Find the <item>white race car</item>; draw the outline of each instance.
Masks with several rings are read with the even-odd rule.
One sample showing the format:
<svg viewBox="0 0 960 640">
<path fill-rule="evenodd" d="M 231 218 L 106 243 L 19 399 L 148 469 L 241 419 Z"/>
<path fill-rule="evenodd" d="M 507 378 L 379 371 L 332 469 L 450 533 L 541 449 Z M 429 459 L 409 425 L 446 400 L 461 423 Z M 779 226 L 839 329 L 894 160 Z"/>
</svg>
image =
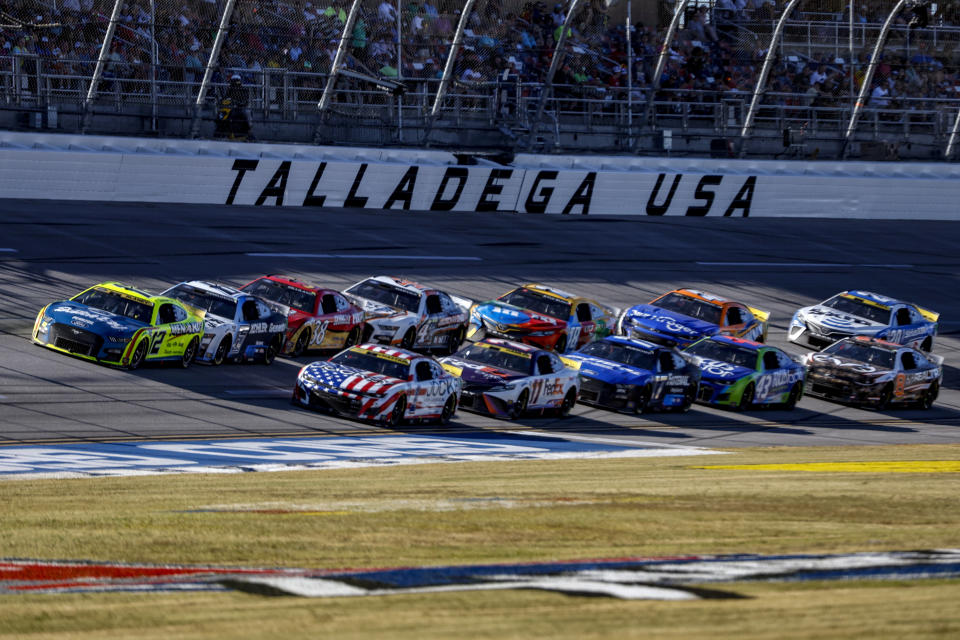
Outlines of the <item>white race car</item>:
<svg viewBox="0 0 960 640">
<path fill-rule="evenodd" d="M 202 281 L 191 281 L 178 284 L 165 291 L 162 295 L 180 300 L 190 306 L 205 312 L 204 331 L 196 357 L 196 362 L 218 365 L 226 360 L 239 361 L 260 361 L 269 365 L 281 350 L 284 343 L 287 326 L 286 310 L 273 309 L 262 299 L 226 285 Z"/>
<path fill-rule="evenodd" d="M 468 300 L 461 305 L 445 292 L 428 288 L 412 281 L 386 276 L 376 276 L 352 285 L 343 292 L 352 302 L 364 310 L 366 325 L 363 342 L 375 342 L 407 349 L 430 350 L 439 350 L 449 353 L 455 352 L 463 341 L 466 333 Z"/>
<path fill-rule="evenodd" d="M 447 371 L 462 378 L 464 382 L 464 390 L 461 398 L 462 408 L 503 418 L 514 419 L 531 410 L 555 410 L 562 417 L 567 415 L 577 400 L 580 384 L 578 372 L 565 366 L 560 357 L 552 351 L 529 345 L 495 338 L 488 338 L 471 345 L 453 355 L 440 359 L 441 364 Z"/>
<path fill-rule="evenodd" d="M 318 361 L 303 367 L 299 373 L 293 392 L 293 403 L 310 409 L 375 421 L 392 427 L 408 419 L 429 419 L 445 425 L 457 410 L 463 381 L 445 371 L 435 359 L 409 351 L 371 344 L 364 344 L 343 350 L 328 361 Z"/>
</svg>

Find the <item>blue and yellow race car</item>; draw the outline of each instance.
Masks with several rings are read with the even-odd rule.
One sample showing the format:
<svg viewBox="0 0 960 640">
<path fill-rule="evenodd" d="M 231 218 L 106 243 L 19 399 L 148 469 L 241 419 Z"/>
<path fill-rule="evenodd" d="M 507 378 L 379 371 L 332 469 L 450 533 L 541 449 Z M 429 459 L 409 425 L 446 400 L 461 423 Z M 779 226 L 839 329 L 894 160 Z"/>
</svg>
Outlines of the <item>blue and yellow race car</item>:
<svg viewBox="0 0 960 640">
<path fill-rule="evenodd" d="M 688 410 L 696 397 L 700 375 L 699 369 L 684 359 L 674 349 L 639 340 L 610 336 L 588 344 L 580 350 L 562 357 L 565 364 L 579 372 L 581 384 L 579 402 L 611 409 L 641 413 L 653 409 Z"/>
<path fill-rule="evenodd" d="M 726 336 L 710 336 L 692 344 L 681 353 L 701 370 L 701 379 L 697 398 L 699 402 L 742 410 L 764 406 L 779 406 L 786 409 L 793 409 L 803 394 L 806 374 L 806 368 L 782 350 L 753 341 Z"/>
<path fill-rule="evenodd" d="M 31 337 L 36 344 L 85 359 L 110 365 L 135 369 L 146 361 L 174 361 L 187 368 L 195 356 L 204 328 L 204 314 L 174 299 L 157 296 L 115 281 L 96 285 L 69 299 L 47 305 L 38 313 Z"/>
</svg>

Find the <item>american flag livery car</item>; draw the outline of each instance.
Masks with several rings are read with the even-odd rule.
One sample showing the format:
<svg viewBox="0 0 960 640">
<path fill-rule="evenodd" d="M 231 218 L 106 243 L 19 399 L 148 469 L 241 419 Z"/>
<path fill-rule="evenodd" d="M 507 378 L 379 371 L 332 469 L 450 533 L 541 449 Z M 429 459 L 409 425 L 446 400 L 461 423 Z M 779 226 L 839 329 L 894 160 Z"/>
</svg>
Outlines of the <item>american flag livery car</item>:
<svg viewBox="0 0 960 640">
<path fill-rule="evenodd" d="M 293 403 L 310 409 L 373 421 L 389 426 L 397 425 L 407 420 L 433 420 L 440 424 L 447 424 L 458 407 L 463 381 L 444 370 L 435 359 L 409 351 L 373 344 L 362 344 L 342 351 L 327 361 L 320 361 L 307 365 L 300 370 L 293 392 Z"/>
<path fill-rule="evenodd" d="M 866 291 L 855 290 L 842 292 L 816 305 L 799 309 L 792 318 L 788 332 L 788 338 L 791 342 L 818 349 L 850 336 L 868 336 L 921 349 L 928 352 L 932 350 L 934 337 L 937 333 L 939 314 L 916 305 Z"/>
<path fill-rule="evenodd" d="M 466 309 L 447 293 L 404 279 L 386 276 L 377 276 L 358 282 L 343 292 L 353 303 L 364 310 L 366 326 L 362 338 L 362 342 L 372 342 L 409 349 L 422 350 L 439 350 L 448 354 L 455 352 L 463 341 L 466 331 L 467 318 Z"/>
<path fill-rule="evenodd" d="M 260 297 L 286 310 L 288 326 L 285 343 L 282 352 L 297 357 L 310 350 L 341 349 L 360 343 L 364 326 L 364 313 L 362 309 L 348 301 L 340 291 L 313 286 L 284 276 L 268 275 L 257 279 L 243 286 L 241 290 Z"/>
<path fill-rule="evenodd" d="M 667 346 L 685 347 L 704 337 L 715 335 L 727 335 L 762 342 L 766 339 L 769 313 L 719 296 L 692 289 L 678 289 L 660 296 L 648 304 L 637 305 L 627 309 L 619 319 L 618 331 L 621 335 Z"/>
<path fill-rule="evenodd" d="M 226 360 L 238 362 L 259 361 L 270 365 L 282 347 L 287 328 L 287 320 L 285 314 L 272 308 L 263 300 L 224 284 L 201 281 L 191 281 L 177 284 L 162 294 L 205 312 L 204 331 L 195 361 L 203 364 L 220 365 Z"/>
<path fill-rule="evenodd" d="M 504 338 L 554 350 L 559 353 L 578 348 L 594 340 L 612 333 L 619 310 L 561 290 L 537 284 L 526 284 L 502 295 L 495 300 L 474 304 L 470 310 L 470 324 L 467 331 L 467 340 L 478 341 L 487 336 Z"/>
<path fill-rule="evenodd" d="M 579 384 L 577 373 L 565 366 L 557 354 L 537 347 L 495 338 L 489 338 L 466 347 L 452 356 L 442 358 L 440 362 L 447 371 L 463 379 L 464 389 L 461 398 L 462 408 L 503 418 L 514 419 L 529 411 L 555 410 L 560 417 L 567 416 L 577 400 Z"/>
</svg>

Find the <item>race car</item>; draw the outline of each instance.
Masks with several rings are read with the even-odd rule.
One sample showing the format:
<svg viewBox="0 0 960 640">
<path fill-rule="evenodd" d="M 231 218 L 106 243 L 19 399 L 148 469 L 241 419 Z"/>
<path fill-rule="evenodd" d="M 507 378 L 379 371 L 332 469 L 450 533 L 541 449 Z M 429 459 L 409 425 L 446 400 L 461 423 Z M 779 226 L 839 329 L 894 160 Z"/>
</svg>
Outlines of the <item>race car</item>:
<svg viewBox="0 0 960 640">
<path fill-rule="evenodd" d="M 816 305 L 799 309 L 794 315 L 788 329 L 788 339 L 794 343 L 819 349 L 846 337 L 859 335 L 872 337 L 915 347 L 928 352 L 932 350 L 934 337 L 937 333 L 939 314 L 912 304 L 866 291 L 853 290 L 841 292 Z"/>
<path fill-rule="evenodd" d="M 793 409 L 803 394 L 806 371 L 804 366 L 782 350 L 753 341 L 733 337 L 717 335 L 701 339 L 681 352 L 702 371 L 697 398 L 700 403 L 744 410 L 765 405 Z"/>
<path fill-rule="evenodd" d="M 884 409 L 896 405 L 912 404 L 928 410 L 937 398 L 942 381 L 942 356 L 924 353 L 911 347 L 869 337 L 858 336 L 839 340 L 818 353 L 808 353 L 803 357 L 808 370 L 806 393 L 835 401 Z"/>
<path fill-rule="evenodd" d="M 93 286 L 70 299 L 49 304 L 39 311 L 32 333 L 33 342 L 51 349 L 101 363 L 135 369 L 146 361 L 174 361 L 186 368 L 194 358 L 204 329 L 203 314 L 171 298 L 156 296 L 122 283 L 108 282 Z"/>
<path fill-rule="evenodd" d="M 612 336 L 608 336 L 562 358 L 566 365 L 578 371 L 581 385 L 579 399 L 581 403 L 612 409 L 640 413 L 654 409 L 670 409 L 686 412 L 695 400 L 700 376 L 700 370 L 680 356 L 674 349 L 639 340 Z"/>
<path fill-rule="evenodd" d="M 202 281 L 188 281 L 176 285 L 166 290 L 163 295 L 176 299 L 205 312 L 205 327 L 197 354 L 197 362 L 217 366 L 228 360 L 236 362 L 260 361 L 267 365 L 271 364 L 283 345 L 287 329 L 287 319 L 283 312 L 272 309 L 261 299 L 227 285 Z"/>
<path fill-rule="evenodd" d="M 577 373 L 566 367 L 555 353 L 530 345 L 494 338 L 489 338 L 467 346 L 453 355 L 440 359 L 442 366 L 450 373 L 464 379 L 464 388 L 461 398 L 461 408 L 508 419 L 515 419 L 530 411 L 556 410 L 557 415 L 564 417 L 569 414 L 577 399 L 579 384 Z"/>
<path fill-rule="evenodd" d="M 373 342 L 400 347 L 404 349 L 439 350 L 449 354 L 455 352 L 463 341 L 466 330 L 467 315 L 464 307 L 459 305 L 449 294 L 408 280 L 385 276 L 378 276 L 358 282 L 344 291 L 345 296 L 364 311 L 366 324 L 362 338 L 362 342 Z"/>
<path fill-rule="evenodd" d="M 715 335 L 726 335 L 764 342 L 767 334 L 769 313 L 734 301 L 693 289 L 677 289 L 654 299 L 651 303 L 633 306 L 626 310 L 618 320 L 617 334 L 669 346 L 685 347 L 704 337 Z"/>
<path fill-rule="evenodd" d="M 338 291 L 312 286 L 284 276 L 268 275 L 257 279 L 241 287 L 240 290 L 257 296 L 286 310 L 288 329 L 282 353 L 297 357 L 309 350 L 334 349 L 338 350 L 357 344 L 361 341 L 364 324 L 364 311 L 351 303 Z"/>
<path fill-rule="evenodd" d="M 304 366 L 299 372 L 293 392 L 292 403 L 307 408 L 381 423 L 387 426 L 396 426 L 409 419 L 432 420 L 440 424 L 448 423 L 458 406 L 463 384 L 461 379 L 448 373 L 432 358 L 409 351 L 368 343 L 343 350 L 328 361 L 320 361 Z"/>
<path fill-rule="evenodd" d="M 611 333 L 619 310 L 561 290 L 537 284 L 528 284 L 516 288 L 494 300 L 472 305 L 470 312 L 470 324 L 467 331 L 467 340 L 478 341 L 487 336 L 500 337 L 533 345 L 563 353 L 570 349 L 576 349 L 588 343 Z"/>
</svg>

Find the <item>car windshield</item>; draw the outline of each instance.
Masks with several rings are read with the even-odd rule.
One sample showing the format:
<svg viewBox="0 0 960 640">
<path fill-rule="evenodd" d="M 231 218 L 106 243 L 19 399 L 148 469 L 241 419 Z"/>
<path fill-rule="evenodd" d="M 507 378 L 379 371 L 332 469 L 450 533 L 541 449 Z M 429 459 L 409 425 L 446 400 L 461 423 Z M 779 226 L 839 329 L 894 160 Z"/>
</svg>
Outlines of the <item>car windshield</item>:
<svg viewBox="0 0 960 640">
<path fill-rule="evenodd" d="M 272 281 L 264 278 L 247 285 L 243 290 L 275 303 L 308 313 L 313 313 L 316 307 L 316 294 L 311 292 Z"/>
<path fill-rule="evenodd" d="M 752 369 L 756 368 L 758 355 L 756 351 L 708 339 L 694 344 L 687 348 L 684 352 L 704 358 L 724 362 L 738 366 Z"/>
<path fill-rule="evenodd" d="M 370 279 L 359 283 L 346 290 L 346 292 L 358 297 L 375 301 L 399 309 L 410 312 L 417 313 L 419 309 L 420 295 L 406 289 L 375 280 Z"/>
<path fill-rule="evenodd" d="M 844 340 L 836 343 L 823 350 L 822 353 L 869 364 L 886 369 L 893 369 L 895 362 L 895 351 L 883 347 L 853 342 Z"/>
<path fill-rule="evenodd" d="M 526 374 L 530 372 L 532 359 L 529 354 L 523 354 L 507 349 L 502 349 L 492 346 L 472 345 L 455 355 L 459 358 L 474 363 L 486 365 L 514 372 Z"/>
<path fill-rule="evenodd" d="M 235 316 L 236 301 L 230 298 L 221 297 L 185 284 L 180 284 L 167 291 L 165 295 L 175 298 L 193 307 L 204 310 L 213 315 L 233 320 Z"/>
<path fill-rule="evenodd" d="M 705 321 L 716 325 L 720 324 L 722 307 L 699 299 L 675 292 L 671 292 L 654 301 L 652 305 L 669 311 Z"/>
<path fill-rule="evenodd" d="M 498 300 L 554 318 L 565 319 L 570 318 L 572 304 L 554 297 L 522 287 L 501 296 Z"/>
<path fill-rule="evenodd" d="M 122 316 L 147 324 L 149 323 L 152 316 L 153 304 L 124 296 L 104 288 L 97 287 L 79 294 L 72 299 L 74 302 Z"/>
<path fill-rule="evenodd" d="M 397 359 L 374 354 L 363 350 L 349 349 L 334 356 L 330 361 L 337 364 L 362 370 L 374 372 L 402 380 L 409 379 L 410 363 L 401 361 Z"/>
<path fill-rule="evenodd" d="M 650 370 L 656 370 L 656 356 L 654 351 L 649 351 L 625 344 L 602 340 L 590 343 L 580 350 L 580 353 L 609 360 L 630 366 Z"/>
<path fill-rule="evenodd" d="M 881 324 L 888 324 L 890 319 L 890 309 L 872 305 L 857 299 L 855 299 L 839 294 L 820 304 L 827 307 Z"/>
</svg>

